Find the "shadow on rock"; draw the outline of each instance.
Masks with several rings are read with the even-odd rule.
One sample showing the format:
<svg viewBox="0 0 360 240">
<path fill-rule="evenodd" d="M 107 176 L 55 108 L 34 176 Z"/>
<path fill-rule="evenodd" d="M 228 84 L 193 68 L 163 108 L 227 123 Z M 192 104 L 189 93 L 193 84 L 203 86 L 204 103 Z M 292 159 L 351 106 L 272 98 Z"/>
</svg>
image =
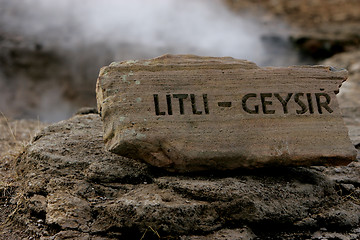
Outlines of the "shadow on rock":
<svg viewBox="0 0 360 240">
<path fill-rule="evenodd" d="M 241 170 L 230 172 L 175 175 L 152 167 L 144 163 L 113 154 L 105 150 L 102 138 L 102 122 L 97 114 L 83 114 L 47 127 L 38 134 L 17 161 L 16 170 L 21 179 L 18 195 L 22 203 L 11 221 L 26 225 L 28 230 L 36 233 L 43 239 L 116 239 L 120 237 L 128 239 L 160 239 L 199 239 L 241 239 L 245 236 L 250 239 L 276 233 L 305 238 L 311 236 L 320 229 L 326 228 L 335 231 L 355 231 L 359 223 L 360 207 L 352 201 L 345 199 L 338 194 L 335 181 L 326 176 L 324 168 L 280 168 L 253 170 Z"/>
</svg>

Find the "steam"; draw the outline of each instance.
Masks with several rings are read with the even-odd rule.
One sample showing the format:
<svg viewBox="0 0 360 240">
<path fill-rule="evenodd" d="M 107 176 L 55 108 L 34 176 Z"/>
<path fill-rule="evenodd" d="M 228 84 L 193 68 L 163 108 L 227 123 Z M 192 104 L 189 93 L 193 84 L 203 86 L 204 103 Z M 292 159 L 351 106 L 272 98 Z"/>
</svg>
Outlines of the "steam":
<svg viewBox="0 0 360 240">
<path fill-rule="evenodd" d="M 189 53 L 201 55 L 222 56 L 231 56 L 236 58 L 247 59 L 262 64 L 265 52 L 261 37 L 264 33 L 264 29 L 257 23 L 234 14 L 219 0 L 134 0 L 130 1 L 122 0 L 63 0 L 59 1 L 41 0 L 23 0 L 16 8 L 16 19 L 12 18 L 7 24 L 7 29 L 14 29 L 31 36 L 38 41 L 50 47 L 60 47 L 71 48 L 83 45 L 91 45 L 99 43 L 105 43 L 113 49 L 115 61 L 131 57 L 131 53 L 126 53 L 123 57 L 124 51 L 118 50 L 122 46 L 136 49 L 138 45 L 144 52 L 135 56 L 153 57 L 165 53 Z"/>
<path fill-rule="evenodd" d="M 88 100 L 82 97 L 86 95 L 94 99 L 94 87 L 99 68 L 114 61 L 155 57 L 166 53 L 179 54 L 191 54 L 207 56 L 226 56 L 253 61 L 259 65 L 292 65 L 297 63 L 298 59 L 296 54 L 291 50 L 285 37 L 287 29 L 285 25 L 278 25 L 276 37 L 266 38 L 270 31 L 256 20 L 239 16 L 228 9 L 222 0 L 217 0 L 94 0 L 0 0 L 0 32 L 12 33 L 17 34 L 36 43 L 43 49 L 47 51 L 53 51 L 62 56 L 65 70 L 61 70 L 61 77 L 50 75 L 49 79 L 60 85 L 64 75 L 69 76 L 70 88 L 77 97 L 73 99 L 66 99 L 63 95 L 70 95 L 66 91 L 60 94 L 54 94 L 46 92 L 38 99 L 48 99 L 55 96 L 63 100 L 59 105 L 59 110 L 62 114 L 54 114 L 53 109 L 42 102 L 35 103 L 34 114 L 42 116 L 42 120 L 56 121 L 67 117 L 85 102 L 95 104 L 95 100 Z M 51 92 L 58 88 L 51 86 Z M 34 81 L 25 77 L 24 81 Z"/>
</svg>

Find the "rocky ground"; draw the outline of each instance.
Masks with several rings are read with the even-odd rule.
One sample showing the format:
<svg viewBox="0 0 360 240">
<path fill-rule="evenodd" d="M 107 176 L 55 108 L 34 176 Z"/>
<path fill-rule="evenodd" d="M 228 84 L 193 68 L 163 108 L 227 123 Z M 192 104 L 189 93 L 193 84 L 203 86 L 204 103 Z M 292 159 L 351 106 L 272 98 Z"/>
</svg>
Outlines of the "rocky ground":
<svg viewBox="0 0 360 240">
<path fill-rule="evenodd" d="M 23 237 L 39 239 L 142 239 L 183 239 L 345 239 L 358 239 L 360 235 L 359 221 L 360 217 L 360 161 L 354 162 L 347 166 L 335 167 L 283 168 L 215 173 L 213 172 L 185 175 L 170 174 L 137 161 L 121 157 L 105 151 L 102 139 L 102 123 L 98 114 L 85 114 L 51 125 L 38 133 L 20 155 L 13 159 L 12 167 L 1 171 L 16 174 L 12 177 L 15 183 L 2 187 L 4 195 L 3 204 L 8 205 L 2 228 L 4 239 Z"/>
<path fill-rule="evenodd" d="M 19 186 L 20 182 L 19 182 L 15 172 L 14 173 L 15 160 L 19 154 L 25 149 L 27 145 L 35 135 L 35 132 L 45 127 L 47 125 L 38 121 L 26 120 L 16 120 L 18 121 L 9 120 L 4 116 L 0 116 L 0 133 L 1 131 L 0 140 L 0 227 L 2 229 L 8 221 L 8 217 L 15 211 L 17 204 L 11 200 Z M 14 233 L 10 229 L 7 234 L 0 233 L 0 239 L 7 239 L 7 237 L 14 239 L 16 239 L 21 236 L 25 237 L 29 235 L 22 233 L 23 229 L 19 230 L 21 234 Z M 18 227 L 14 227 L 15 231 Z"/>
<path fill-rule="evenodd" d="M 38 121 L 13 121 L 0 116 L 0 239 L 185 239 L 189 240 L 222 239 L 360 239 L 360 159 L 346 166 L 335 167 L 283 168 L 215 173 L 211 172 L 188 175 L 170 174 L 142 163 L 106 152 L 102 140 L 102 124 L 98 115 L 88 108 L 70 119 L 48 126 Z M 309 53 L 319 53 L 320 58 L 333 56 L 319 63 L 349 69 L 349 79 L 343 86 L 338 97 L 351 140 L 356 148 L 360 147 L 360 102 L 359 95 L 360 73 L 359 24 L 359 1 L 327 0 L 302 1 L 290 0 L 268 1 L 243 1 L 227 0 L 235 11 L 252 8 L 256 11 L 264 11 L 264 21 L 280 16 L 300 30 L 299 37 L 293 35 L 293 39 Z"/>
<path fill-rule="evenodd" d="M 343 24 L 347 25 L 349 23 L 354 24 L 360 21 L 359 9 L 360 5 L 359 1 L 355 0 L 305 0 L 301 1 L 291 0 L 245 0 L 224 0 L 231 8 L 237 11 L 249 10 L 256 11 L 263 11 L 263 19 L 270 19 L 274 16 L 283 17 L 289 24 L 300 27 L 316 28 L 322 25 L 330 24 Z M 332 26 L 328 26 L 330 29 Z M 331 32 L 331 29 L 327 30 Z"/>
<path fill-rule="evenodd" d="M 279 18 L 285 20 L 289 25 L 291 29 L 290 36 L 294 44 L 298 46 L 299 50 L 316 59 L 323 59 L 344 51 L 352 51 L 360 47 L 360 2 L 356 0 L 304 0 L 300 1 L 296 0 L 274 0 L 270 1 L 264 0 L 247 1 L 239 0 L 224 0 L 233 11 L 240 12 L 246 11 L 249 15 L 262 16 L 263 23 L 269 25 L 276 24 Z"/>
</svg>

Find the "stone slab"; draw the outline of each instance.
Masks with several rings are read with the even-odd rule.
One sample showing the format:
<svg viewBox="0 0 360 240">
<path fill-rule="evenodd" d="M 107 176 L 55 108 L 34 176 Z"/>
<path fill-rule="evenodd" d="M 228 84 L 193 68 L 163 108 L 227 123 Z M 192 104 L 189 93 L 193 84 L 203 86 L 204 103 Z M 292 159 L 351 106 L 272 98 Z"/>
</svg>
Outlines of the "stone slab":
<svg viewBox="0 0 360 240">
<path fill-rule="evenodd" d="M 185 172 L 208 170 L 224 170 L 240 168 L 254 168 L 268 166 L 344 165 L 356 159 L 356 150 L 349 140 L 348 133 L 343 121 L 336 97 L 340 86 L 347 78 L 347 71 L 325 66 L 269 67 L 261 68 L 252 62 L 230 58 L 201 57 L 190 55 L 165 55 L 149 60 L 134 60 L 115 63 L 101 69 L 97 84 L 97 97 L 98 109 L 104 124 L 104 141 L 108 150 L 126 157 L 143 160 L 155 166 L 164 168 L 170 171 Z"/>
</svg>

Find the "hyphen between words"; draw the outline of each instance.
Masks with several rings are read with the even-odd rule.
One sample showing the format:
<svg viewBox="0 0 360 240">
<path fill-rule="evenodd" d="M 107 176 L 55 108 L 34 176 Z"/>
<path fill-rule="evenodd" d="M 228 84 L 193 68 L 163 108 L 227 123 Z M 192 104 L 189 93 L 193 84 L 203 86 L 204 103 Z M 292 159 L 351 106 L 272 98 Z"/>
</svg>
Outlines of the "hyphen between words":
<svg viewBox="0 0 360 240">
<path fill-rule="evenodd" d="M 262 93 L 258 94 L 254 93 L 248 93 L 241 98 L 242 108 L 245 113 L 250 114 L 274 114 L 278 113 L 283 114 L 296 114 L 300 115 L 305 113 L 314 114 L 332 113 L 333 111 L 330 107 L 331 98 L 327 93 L 322 92 L 318 93 L 286 93 L 288 95 L 276 93 Z M 210 114 L 211 110 L 209 108 L 209 99 L 208 94 L 202 94 L 201 101 L 197 100 L 195 94 L 166 94 L 165 96 L 167 108 L 165 107 L 167 111 L 162 111 L 159 101 L 159 94 L 153 94 L 155 111 L 155 115 L 192 114 L 198 115 L 205 114 Z M 232 102 L 217 102 L 217 106 L 221 108 L 237 107 L 232 105 Z M 282 105 L 282 110 L 278 111 L 272 108 L 274 101 L 278 102 Z M 192 111 L 188 113 L 185 110 L 184 104 L 191 104 Z M 291 100 L 296 104 L 297 108 L 293 109 L 289 109 L 288 107 Z M 178 102 L 178 111 L 174 111 L 173 102 L 176 98 Z"/>
</svg>

